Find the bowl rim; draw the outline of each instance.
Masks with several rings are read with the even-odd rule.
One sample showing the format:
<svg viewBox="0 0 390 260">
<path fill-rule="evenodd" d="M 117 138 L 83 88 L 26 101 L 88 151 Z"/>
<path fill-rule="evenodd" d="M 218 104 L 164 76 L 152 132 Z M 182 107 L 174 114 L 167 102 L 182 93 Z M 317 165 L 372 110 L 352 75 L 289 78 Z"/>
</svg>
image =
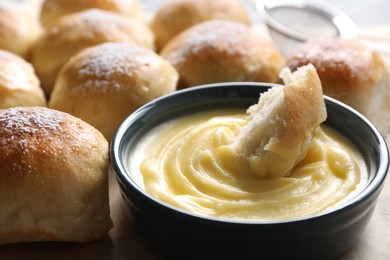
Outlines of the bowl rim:
<svg viewBox="0 0 390 260">
<path fill-rule="evenodd" d="M 276 20 L 270 15 L 269 11 L 275 8 L 282 7 L 286 7 L 300 9 L 305 9 L 320 16 L 324 17 L 336 28 L 338 33 L 337 38 L 350 39 L 356 38 L 357 34 L 357 27 L 351 18 L 345 13 L 331 4 L 324 2 L 305 0 L 271 0 L 267 1 L 256 1 L 255 8 L 258 14 L 263 17 L 267 25 L 278 32 L 292 39 L 302 42 L 312 39 L 318 38 L 319 37 L 314 37 L 301 33 L 286 26 Z"/>
<path fill-rule="evenodd" d="M 324 211 L 300 217 L 284 219 L 268 220 L 258 220 L 236 219 L 221 218 L 203 215 L 187 211 L 160 200 L 149 194 L 133 180 L 127 172 L 124 165 L 120 159 L 122 143 L 121 141 L 131 125 L 142 116 L 153 106 L 157 103 L 163 102 L 171 98 L 196 91 L 200 91 L 206 89 L 219 89 L 222 87 L 238 87 L 247 86 L 263 88 L 270 88 L 274 86 L 279 86 L 280 84 L 256 82 L 226 82 L 224 83 L 218 83 L 206 84 L 180 90 L 167 94 L 149 102 L 142 106 L 127 117 L 118 128 L 110 144 L 110 153 L 111 165 L 115 173 L 118 182 L 127 184 L 134 191 L 145 199 L 158 205 L 163 207 L 168 210 L 196 220 L 207 221 L 221 224 L 252 225 L 260 225 L 287 224 L 311 221 L 316 219 L 320 220 L 331 214 L 336 214 L 341 211 L 347 210 L 365 201 L 379 189 L 382 187 L 389 169 L 389 161 L 390 157 L 388 147 L 384 138 L 377 128 L 366 118 L 360 113 L 351 107 L 331 97 L 324 95 L 325 102 L 330 102 L 347 110 L 369 127 L 378 143 L 378 154 L 380 163 L 373 179 L 369 180 L 366 186 L 353 197 L 346 202 Z"/>
</svg>

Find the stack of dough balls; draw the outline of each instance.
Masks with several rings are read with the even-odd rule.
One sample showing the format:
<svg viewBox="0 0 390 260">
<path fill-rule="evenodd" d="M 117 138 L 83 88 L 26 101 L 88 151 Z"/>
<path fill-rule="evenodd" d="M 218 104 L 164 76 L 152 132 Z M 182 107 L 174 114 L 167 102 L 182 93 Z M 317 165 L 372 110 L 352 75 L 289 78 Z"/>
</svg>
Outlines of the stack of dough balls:
<svg viewBox="0 0 390 260">
<path fill-rule="evenodd" d="M 377 111 L 390 111 L 390 96 L 389 75 L 384 62 L 382 58 L 378 52 L 374 51 L 358 40 L 332 39 L 325 39 L 323 40 L 315 40 L 302 44 L 291 50 L 286 59 L 286 66 L 290 67 L 293 71 L 302 66 L 310 63 L 314 65 L 321 80 L 324 93 L 349 105 L 365 115 L 377 125 L 377 127 L 386 132 L 390 130 L 389 126 L 390 118 L 387 114 L 379 113 Z"/>
<path fill-rule="evenodd" d="M 21 107 L 0 110 L 0 203 L 2 207 L 0 213 L 0 244 L 19 242 L 48 241 L 60 241 L 83 242 L 99 239 L 107 233 L 112 227 L 108 195 L 108 168 L 109 164 L 108 149 L 108 142 L 96 129 L 79 119 L 62 112 L 43 107 Z"/>
<path fill-rule="evenodd" d="M 89 9 L 94 8 L 105 10 L 118 13 L 125 16 L 132 17 L 138 16 L 140 12 L 140 5 L 139 0 L 79 0 L 75 1 L 67 0 L 45 0 L 42 5 L 41 11 L 40 18 L 41 23 L 46 27 L 62 16 L 73 13 Z"/>
<path fill-rule="evenodd" d="M 111 140 L 116 130 L 126 117 L 142 105 L 158 97 L 176 90 L 178 74 L 171 64 L 152 51 L 138 45 L 129 43 L 106 43 L 85 49 L 74 56 L 65 64 L 59 74 L 49 102 L 49 107 L 67 112 L 82 119 L 99 129 L 107 139 Z"/>
<path fill-rule="evenodd" d="M 35 16 L 24 8 L 15 4 L 4 2 L 0 2 L 0 49 L 9 51 L 18 55 L 25 59 L 29 59 L 32 47 L 40 36 L 42 32 L 42 28 L 39 22 Z"/>
<path fill-rule="evenodd" d="M 151 27 L 156 37 L 156 46 L 159 51 L 175 36 L 184 30 L 198 23 L 210 20 L 229 20 L 249 25 L 250 21 L 249 16 L 244 5 L 238 0 L 169 0 L 163 3 L 157 11 L 151 22 Z"/>
<path fill-rule="evenodd" d="M 40 86 L 39 80 L 35 74 L 33 67 L 30 64 L 20 57 L 8 51 L 0 50 L 0 109 L 22 106 L 46 106 L 46 100 L 43 92 Z"/>
<path fill-rule="evenodd" d="M 32 55 L 32 62 L 40 79 L 43 88 L 47 96 L 50 96 L 53 87 L 58 73 L 62 66 L 67 62 L 69 58 L 85 48 L 106 42 L 129 42 L 138 44 L 147 48 L 154 49 L 154 35 L 146 25 L 141 22 L 112 12 L 96 9 L 88 9 L 88 10 L 63 16 L 55 21 L 45 32 L 35 45 Z"/>
<path fill-rule="evenodd" d="M 283 64 L 283 58 L 274 44 L 261 36 L 252 28 L 239 23 L 223 20 L 213 20 L 200 23 L 189 28 L 182 32 L 171 40 L 161 51 L 161 55 L 169 61 L 176 69 L 180 75 L 180 80 L 178 88 L 182 88 L 209 83 L 224 82 L 251 81 L 262 82 L 275 82 L 279 79 L 278 74 L 280 69 Z"/>
</svg>

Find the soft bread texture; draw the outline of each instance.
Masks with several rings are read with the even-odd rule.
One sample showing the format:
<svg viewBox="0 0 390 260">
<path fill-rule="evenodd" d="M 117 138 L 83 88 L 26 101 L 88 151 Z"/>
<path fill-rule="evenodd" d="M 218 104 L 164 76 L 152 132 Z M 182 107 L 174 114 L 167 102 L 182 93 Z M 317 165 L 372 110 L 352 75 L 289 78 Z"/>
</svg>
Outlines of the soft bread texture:
<svg viewBox="0 0 390 260">
<path fill-rule="evenodd" d="M 42 5 L 40 16 L 40 20 L 42 24 L 46 27 L 52 24 L 56 20 L 61 17 L 65 15 L 93 8 L 95 8 L 115 12 L 125 16 L 133 17 L 138 16 L 141 10 L 139 0 L 79 0 L 75 1 L 65 0 L 45 0 Z"/>
<path fill-rule="evenodd" d="M 90 9 L 88 10 L 64 16 L 59 19 L 49 27 L 38 41 L 34 47 L 32 55 L 32 62 L 41 81 L 44 90 L 47 96 L 50 96 L 57 75 L 62 66 L 67 62 L 69 58 L 85 48 L 106 42 L 129 42 L 138 44 L 147 48 L 154 49 L 154 36 L 150 29 L 144 24 L 138 21 L 115 13 L 97 9 Z"/>
<path fill-rule="evenodd" d="M 310 63 L 314 65 L 321 80 L 324 93 L 349 105 L 364 114 L 369 113 L 372 98 L 377 95 L 378 91 L 382 95 L 389 90 L 389 86 L 383 86 L 383 81 L 386 76 L 387 72 L 385 65 L 379 53 L 373 51 L 362 43 L 356 40 L 334 39 L 327 39 L 325 40 L 318 40 L 309 42 L 298 46 L 289 53 L 286 59 L 286 65 L 290 67 L 293 71 L 302 66 Z M 379 102 L 376 98 L 375 103 Z"/>
<path fill-rule="evenodd" d="M 43 90 L 41 89 L 39 80 L 35 74 L 32 65 L 17 55 L 7 51 L 0 50 L 0 109 L 22 106 L 46 106 L 46 101 Z"/>
<path fill-rule="evenodd" d="M 200 23 L 189 28 L 178 35 L 169 42 L 161 51 L 161 55 L 169 61 L 176 69 L 180 75 L 179 89 L 197 85 L 220 82 L 254 81 L 267 82 L 274 82 L 278 81 L 278 73 L 283 63 L 283 59 L 274 44 L 263 38 L 251 28 L 236 22 L 217 20 L 213 20 Z"/>
<path fill-rule="evenodd" d="M 156 45 L 158 50 L 160 50 L 175 36 L 184 30 L 198 23 L 205 21 L 218 19 L 219 20 L 229 20 L 249 25 L 250 21 L 249 16 L 245 7 L 240 0 L 215 0 L 211 1 L 207 0 L 170 0 L 164 2 L 157 11 L 151 22 L 151 28 L 156 37 Z"/>
<path fill-rule="evenodd" d="M 10 3 L 4 2 L 0 2 L 0 49 L 6 50 L 16 54 L 27 60 L 30 58 L 31 51 L 32 47 L 40 36 L 42 32 L 42 28 L 37 18 L 30 12 L 23 8 L 23 6 L 13 5 Z"/>
<path fill-rule="evenodd" d="M 258 104 L 251 106 L 248 110 L 250 117 L 247 125 L 242 128 L 232 146 L 237 153 L 243 165 L 246 165 L 250 172 L 263 178 L 288 176 L 292 168 L 305 156 L 307 151 L 311 144 L 313 133 L 321 123 L 326 119 L 327 115 L 320 81 L 315 69 L 312 65 L 308 65 L 300 68 L 292 74 L 289 70 L 283 69 L 281 75 L 285 82 L 286 86 L 280 86 L 274 87 L 265 93 L 261 95 Z"/>
<path fill-rule="evenodd" d="M 49 102 L 49 107 L 67 112 L 80 118 L 94 126 L 110 141 L 116 130 L 124 119 L 135 110 L 146 103 L 165 94 L 175 91 L 178 79 L 178 74 L 172 65 L 151 50 L 129 43 L 107 43 L 86 49 L 70 59 L 60 72 Z"/>
<path fill-rule="evenodd" d="M 96 129 L 77 118 L 65 113 L 42 107 L 27 107 L 0 110 L 0 202 L 2 206 L 0 213 L 0 244 L 19 242 L 46 241 L 60 241 L 83 242 L 94 240 L 103 237 L 112 226 L 108 197 L 108 143 Z"/>
</svg>

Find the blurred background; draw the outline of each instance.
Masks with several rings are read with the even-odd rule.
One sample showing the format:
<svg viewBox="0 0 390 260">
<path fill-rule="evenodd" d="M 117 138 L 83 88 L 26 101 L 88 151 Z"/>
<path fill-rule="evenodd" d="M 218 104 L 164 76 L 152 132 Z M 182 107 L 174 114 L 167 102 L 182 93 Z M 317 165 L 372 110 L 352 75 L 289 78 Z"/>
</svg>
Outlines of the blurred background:
<svg viewBox="0 0 390 260">
<path fill-rule="evenodd" d="M 322 0 L 324 2 L 331 4 L 337 7 L 343 11 L 353 19 L 358 26 L 386 25 L 390 25 L 390 0 L 372 0 L 368 1 L 358 0 Z M 153 13 L 164 0 L 141 0 L 144 10 L 146 10 Z M 43 0 L 0 0 L 1 1 L 26 2 L 31 5 L 33 9 L 34 7 L 39 5 Z M 249 5 L 253 5 L 256 0 L 242 0 Z M 317 2 L 322 1 L 320 0 L 312 0 L 312 2 Z M 264 2 L 264 0 L 257 0 L 260 2 Z M 289 0 L 284 0 L 287 2 Z"/>
</svg>

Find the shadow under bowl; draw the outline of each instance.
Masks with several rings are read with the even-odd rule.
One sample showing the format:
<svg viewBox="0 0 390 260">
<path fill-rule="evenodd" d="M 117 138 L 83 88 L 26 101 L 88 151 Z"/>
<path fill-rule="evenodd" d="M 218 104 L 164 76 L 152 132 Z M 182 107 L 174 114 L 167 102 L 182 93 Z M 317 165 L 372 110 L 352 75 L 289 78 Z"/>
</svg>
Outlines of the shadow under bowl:
<svg viewBox="0 0 390 260">
<path fill-rule="evenodd" d="M 119 128 L 111 144 L 111 158 L 119 185 L 130 214 L 137 226 L 139 231 L 159 254 L 170 259 L 238 259 L 277 259 L 281 258 L 292 259 L 329 259 L 339 256 L 354 244 L 366 226 L 374 210 L 377 198 L 381 191 L 389 166 L 389 153 L 384 139 L 370 122 L 353 109 L 329 97 L 325 97 L 328 116 L 325 124 L 336 130 L 352 142 L 361 153 L 368 170 L 368 182 L 358 194 L 343 204 L 327 212 L 301 218 L 271 222 L 255 221 L 236 221 L 202 216 L 184 211 L 161 201 L 150 195 L 132 179 L 127 166 L 130 155 L 143 135 L 158 125 L 180 115 L 192 112 L 220 108 L 246 108 L 253 104 L 257 103 L 260 93 L 264 92 L 275 85 L 262 83 L 222 83 L 195 87 L 179 91 L 150 102 L 129 116 Z"/>
</svg>

